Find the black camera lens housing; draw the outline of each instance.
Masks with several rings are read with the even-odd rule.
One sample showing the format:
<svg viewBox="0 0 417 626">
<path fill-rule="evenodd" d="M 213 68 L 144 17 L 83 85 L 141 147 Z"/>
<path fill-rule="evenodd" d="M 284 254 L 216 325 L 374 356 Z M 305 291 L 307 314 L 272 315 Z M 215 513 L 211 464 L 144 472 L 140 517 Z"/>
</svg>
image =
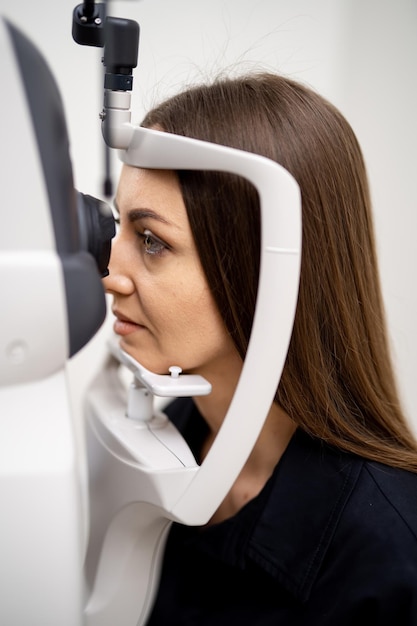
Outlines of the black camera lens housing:
<svg viewBox="0 0 417 626">
<path fill-rule="evenodd" d="M 79 225 L 80 243 L 82 249 L 87 251 L 92 255 L 96 262 L 100 274 L 103 278 L 108 275 L 108 266 L 111 250 L 111 241 L 116 232 L 115 226 L 115 222 L 112 211 L 109 205 L 105 202 L 92 196 L 78 192 L 78 199 L 77 204 Z"/>
</svg>

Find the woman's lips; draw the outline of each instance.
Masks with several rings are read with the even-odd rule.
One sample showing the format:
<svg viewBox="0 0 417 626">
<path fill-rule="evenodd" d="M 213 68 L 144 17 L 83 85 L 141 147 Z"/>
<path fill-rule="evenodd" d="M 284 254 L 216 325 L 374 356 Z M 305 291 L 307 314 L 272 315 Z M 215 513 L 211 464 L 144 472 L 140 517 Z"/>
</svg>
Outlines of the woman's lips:
<svg viewBox="0 0 417 626">
<path fill-rule="evenodd" d="M 116 319 L 113 326 L 114 332 L 119 335 L 124 336 L 128 335 L 143 327 L 140 326 L 132 322 L 128 322 L 120 319 Z"/>
<path fill-rule="evenodd" d="M 121 315 L 115 313 L 116 317 L 113 327 L 114 332 L 119 335 L 124 336 L 128 335 L 136 331 L 144 328 L 144 327 Z"/>
</svg>

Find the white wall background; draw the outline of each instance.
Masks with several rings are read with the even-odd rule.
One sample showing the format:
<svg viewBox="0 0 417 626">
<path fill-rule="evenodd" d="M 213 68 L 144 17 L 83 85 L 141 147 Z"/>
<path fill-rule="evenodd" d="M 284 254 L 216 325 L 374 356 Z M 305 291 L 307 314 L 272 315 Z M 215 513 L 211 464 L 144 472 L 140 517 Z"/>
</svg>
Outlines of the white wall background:
<svg viewBox="0 0 417 626">
<path fill-rule="evenodd" d="M 109 3 L 109 14 L 136 19 L 141 27 L 139 64 L 134 74 L 133 121 L 139 121 L 149 106 L 193 81 L 212 77 L 224 69 L 238 71 L 261 67 L 282 72 L 311 85 L 341 109 L 356 131 L 367 161 L 374 204 L 376 229 L 384 294 L 398 378 L 406 410 L 413 427 L 417 431 L 417 331 L 415 325 L 417 310 L 417 288 L 415 275 L 417 266 L 417 187 L 417 1 L 412 0 L 120 0 Z M 76 45 L 71 38 L 72 10 L 82 0 L 0 0 L 0 13 L 10 19 L 28 35 L 44 54 L 60 87 L 67 116 L 76 186 L 85 193 L 101 196 L 103 151 L 98 114 L 102 107 L 101 50 Z M 72 360 L 69 366 L 75 402 L 79 402 L 87 384 L 99 366 L 109 325 L 109 319 L 90 344 Z M 116 183 L 119 164 L 113 159 Z M 2 97 L 8 88 L 2 84 Z"/>
</svg>

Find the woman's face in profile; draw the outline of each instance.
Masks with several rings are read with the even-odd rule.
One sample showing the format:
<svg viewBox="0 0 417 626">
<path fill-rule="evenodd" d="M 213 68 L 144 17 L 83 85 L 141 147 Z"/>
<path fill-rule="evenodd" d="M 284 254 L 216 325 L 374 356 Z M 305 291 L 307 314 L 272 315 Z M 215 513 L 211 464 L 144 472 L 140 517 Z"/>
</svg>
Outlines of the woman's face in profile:
<svg viewBox="0 0 417 626">
<path fill-rule="evenodd" d="M 236 350 L 216 307 L 203 272 L 194 242 L 177 177 L 172 171 L 142 169 L 124 165 L 122 171 L 115 202 L 121 223 L 113 244 L 109 268 L 109 276 L 104 279 L 105 290 L 113 296 L 112 310 L 115 317 L 114 330 L 120 337 L 120 346 L 145 367 L 157 373 L 167 373 L 170 366 L 178 365 L 186 372 L 198 373 L 210 379 L 210 371 L 221 371 L 232 359 L 236 362 Z"/>
</svg>

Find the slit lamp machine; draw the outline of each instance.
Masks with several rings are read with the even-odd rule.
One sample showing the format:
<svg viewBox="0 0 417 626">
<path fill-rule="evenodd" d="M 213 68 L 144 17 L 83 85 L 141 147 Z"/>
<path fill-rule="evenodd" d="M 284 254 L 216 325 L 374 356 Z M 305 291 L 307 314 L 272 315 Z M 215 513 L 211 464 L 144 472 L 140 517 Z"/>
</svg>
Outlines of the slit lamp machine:
<svg viewBox="0 0 417 626">
<path fill-rule="evenodd" d="M 3 163 L 1 178 L 0 281 L 2 288 L 0 346 L 0 624 L 6 626 L 139 626 L 145 623 L 156 591 L 166 537 L 173 520 L 186 525 L 205 525 L 231 487 L 249 455 L 265 420 L 283 369 L 292 330 L 298 291 L 301 250 L 301 202 L 298 184 L 281 165 L 255 154 L 136 126 L 131 123 L 132 72 L 137 60 L 139 26 L 135 21 L 107 16 L 105 4 L 84 3 L 73 10 L 73 37 L 77 43 L 104 47 L 104 106 L 101 115 L 105 149 L 116 149 L 122 162 L 143 168 L 227 171 L 245 177 L 258 189 L 261 208 L 261 268 L 253 329 L 240 380 L 220 432 L 201 466 L 197 463 L 182 436 L 164 414 L 154 406 L 154 397 L 194 396 L 211 393 L 210 384 L 200 377 L 183 374 L 174 367 L 167 375 L 153 374 L 120 349 L 117 340 L 110 336 L 107 356 L 87 390 L 84 405 L 84 437 L 77 432 L 65 364 L 94 337 L 106 317 L 106 301 L 100 278 L 106 274 L 115 224 L 108 204 L 74 189 L 66 124 L 59 90 L 47 63 L 34 44 L 15 24 L 0 16 L 0 62 L 4 91 L 1 105 L 0 132 Z M 122 382 L 121 369 L 133 380 L 129 387 Z"/>
</svg>

